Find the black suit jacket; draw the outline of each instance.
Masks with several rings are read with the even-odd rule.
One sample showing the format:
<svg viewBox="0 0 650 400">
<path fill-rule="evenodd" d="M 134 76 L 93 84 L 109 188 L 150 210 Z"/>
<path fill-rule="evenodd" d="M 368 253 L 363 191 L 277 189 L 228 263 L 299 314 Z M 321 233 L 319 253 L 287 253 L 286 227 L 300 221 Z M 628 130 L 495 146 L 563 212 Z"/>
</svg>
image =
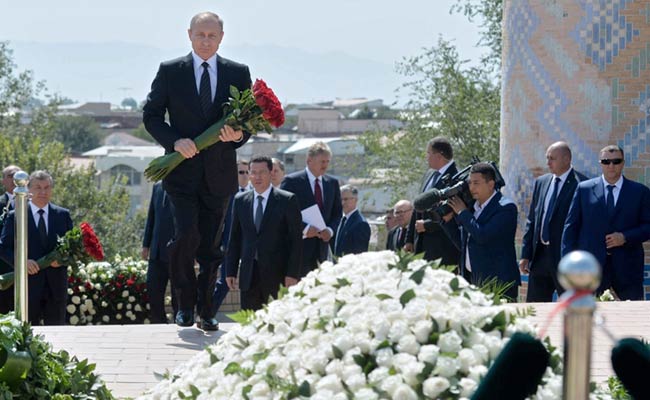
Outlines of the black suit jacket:
<svg viewBox="0 0 650 400">
<path fill-rule="evenodd" d="M 217 56 L 217 86 L 213 106 L 208 115 L 203 114 L 195 79 L 192 54 L 162 63 L 154 80 L 143 111 L 143 121 L 147 130 L 165 149 L 166 154 L 174 151 L 174 141 L 183 138 L 194 139 L 206 129 L 223 117 L 223 104 L 228 101 L 230 86 L 233 85 L 242 91 L 251 87 L 250 73 L 247 66 Z M 250 133 L 244 132 L 244 139 L 240 142 L 217 143 L 203 150 L 191 159 L 186 159 L 163 180 L 165 190 L 169 193 L 183 193 L 192 192 L 206 183 L 211 193 L 218 196 L 227 196 L 235 192 L 237 185 L 236 150 L 248 140 Z M 164 121 L 167 112 L 169 116 L 169 122 Z"/>
<path fill-rule="evenodd" d="M 441 227 L 433 213 L 428 211 L 424 212 L 420 212 L 414 211 L 407 232 L 406 243 L 413 243 L 415 251 L 415 253 L 424 253 L 425 260 L 433 260 L 441 258 L 443 265 L 458 265 L 459 261 L 459 250 Z M 425 175 L 418 192 L 422 193 L 427 186 L 435 170 L 429 169 Z M 421 219 L 425 221 L 425 232 L 421 233 L 416 233 L 415 226 L 416 221 Z M 450 177 L 454 176 L 458 171 L 455 163 L 452 163 L 447 169 L 444 174 Z M 442 189 L 446 186 L 441 176 L 433 187 L 437 189 Z"/>
<path fill-rule="evenodd" d="M 161 181 L 154 184 L 146 222 L 143 240 L 143 247 L 149 248 L 149 259 L 168 262 L 168 255 L 167 244 L 172 239 L 174 232 L 174 226 L 172 204 L 162 186 Z"/>
<path fill-rule="evenodd" d="M 530 260 L 530 268 L 535 268 L 534 263 L 537 247 L 540 240 L 543 223 L 544 213 L 544 206 L 549 188 L 553 183 L 554 179 L 554 175 L 551 173 L 540 176 L 535 180 L 532 198 L 525 228 L 522 245 L 521 258 Z M 557 197 L 556 203 L 552 212 L 549 224 L 549 245 L 552 256 L 555 268 L 560 261 L 561 241 L 565 221 L 572 199 L 579 182 L 587 179 L 584 175 L 572 169 L 568 175 Z"/>
<path fill-rule="evenodd" d="M 228 243 L 228 255 L 225 260 L 227 271 L 227 276 L 236 277 L 239 271 L 239 288 L 244 291 L 249 289 L 252 284 L 253 271 L 256 254 L 259 276 L 263 285 L 271 288 L 272 292 L 276 292 L 280 284 L 284 284 L 284 277 L 290 277 L 299 278 L 302 253 L 302 235 L 300 210 L 296 196 L 283 190 L 272 189 L 268 198 L 259 234 L 256 230 L 253 217 L 253 204 L 256 195 L 254 190 L 237 194 L 234 199 L 233 206 L 231 231 Z"/>
<path fill-rule="evenodd" d="M 57 237 L 61 237 L 74 227 L 68 210 L 49 203 L 48 220 L 48 238 L 46 246 L 42 245 L 39 239 L 39 232 L 30 209 L 28 206 L 28 259 L 37 260 L 55 249 L 57 242 Z M 65 300 L 67 296 L 67 266 L 63 266 L 56 268 L 48 268 L 34 275 L 29 275 L 28 281 L 30 299 L 42 299 L 49 295 L 56 300 Z M 14 262 L 15 211 L 10 211 L 8 217 L 0 235 L 0 258 L 13 266 Z"/>
<path fill-rule="evenodd" d="M 4 223 L 7 217 L 8 217 L 9 211 L 13 210 L 14 206 L 14 201 L 9 199 L 9 195 L 5 192 L 0 198 L 0 231 Z M 0 258 L 0 274 L 1 274 L 13 271 L 13 266 Z M 13 298 L 13 293 L 11 295 Z"/>
<path fill-rule="evenodd" d="M 322 189 L 324 200 L 322 214 L 325 224 L 332 230 L 332 234 L 335 234 L 342 216 L 342 206 L 340 194 L 340 189 L 338 180 L 328 175 L 322 175 Z M 284 177 L 281 185 L 281 189 L 294 193 L 298 199 L 300 210 L 303 210 L 315 204 L 316 204 L 307 173 L 305 170 L 295 172 Z M 316 267 L 318 263 L 326 260 L 328 253 L 328 243 L 325 242 L 318 238 L 303 239 L 303 268 L 301 277 L 305 275 Z"/>
<path fill-rule="evenodd" d="M 370 226 L 359 210 L 355 210 L 349 217 L 346 222 L 339 231 L 335 233 L 330 242 L 334 255 L 339 256 L 346 254 L 357 254 L 367 252 L 369 243 L 371 230 Z M 338 240 L 338 248 L 335 247 Z"/>
</svg>

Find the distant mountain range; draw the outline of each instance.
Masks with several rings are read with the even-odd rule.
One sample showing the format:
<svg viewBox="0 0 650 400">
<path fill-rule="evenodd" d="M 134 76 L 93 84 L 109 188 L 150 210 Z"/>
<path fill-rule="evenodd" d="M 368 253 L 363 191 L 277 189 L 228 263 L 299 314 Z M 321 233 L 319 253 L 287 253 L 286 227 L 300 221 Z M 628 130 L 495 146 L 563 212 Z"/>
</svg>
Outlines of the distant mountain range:
<svg viewBox="0 0 650 400">
<path fill-rule="evenodd" d="M 139 102 L 145 99 L 151 83 L 160 62 L 189 53 L 189 49 L 165 49 L 144 45 L 117 42 L 99 43 L 47 43 L 18 41 L 10 43 L 19 70 L 29 69 L 35 72 L 36 79 L 45 80 L 48 90 L 79 102 L 94 101 L 109 101 L 118 105 L 123 98 L 132 97 Z M 220 52 L 225 57 L 248 64 L 253 78 L 262 78 L 273 88 L 283 103 L 305 103 L 355 97 L 380 98 L 389 106 L 396 98 L 395 91 L 404 79 L 395 72 L 395 66 L 360 58 L 341 52 L 320 53 L 317 49 L 307 51 L 290 47 L 245 45 L 233 47 L 224 46 Z"/>
</svg>

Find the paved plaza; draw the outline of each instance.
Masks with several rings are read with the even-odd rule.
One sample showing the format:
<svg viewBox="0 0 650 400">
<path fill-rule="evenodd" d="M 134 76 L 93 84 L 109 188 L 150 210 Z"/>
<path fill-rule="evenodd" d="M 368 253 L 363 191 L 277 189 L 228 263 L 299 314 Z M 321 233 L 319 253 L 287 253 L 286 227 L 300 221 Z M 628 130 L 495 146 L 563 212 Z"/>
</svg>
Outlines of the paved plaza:
<svg viewBox="0 0 650 400">
<path fill-rule="evenodd" d="M 84 326 L 78 327 L 68 326 L 36 327 L 35 331 L 43 335 L 57 349 L 64 349 L 81 359 L 86 358 L 98 365 L 96 369 L 116 396 L 120 398 L 137 396 L 147 389 L 155 385 L 157 381 L 155 374 L 161 374 L 190 358 L 206 346 L 217 341 L 220 336 L 236 325 L 222 322 L 218 333 L 206 333 L 195 328 L 180 328 L 172 324 L 166 325 Z M 605 318 L 608 329 L 617 337 L 644 337 L 650 340 L 650 302 L 611 302 L 598 304 L 599 313 Z M 592 380 L 602 382 L 612 375 L 609 359 L 612 342 L 600 328 L 596 327 L 594 331 L 594 339 L 592 365 Z M 533 320 L 541 326 L 556 303 L 538 303 L 534 304 L 521 304 L 517 306 L 534 306 L 537 312 Z M 548 331 L 554 345 L 562 347 L 562 315 L 558 314 L 551 324 Z"/>
</svg>

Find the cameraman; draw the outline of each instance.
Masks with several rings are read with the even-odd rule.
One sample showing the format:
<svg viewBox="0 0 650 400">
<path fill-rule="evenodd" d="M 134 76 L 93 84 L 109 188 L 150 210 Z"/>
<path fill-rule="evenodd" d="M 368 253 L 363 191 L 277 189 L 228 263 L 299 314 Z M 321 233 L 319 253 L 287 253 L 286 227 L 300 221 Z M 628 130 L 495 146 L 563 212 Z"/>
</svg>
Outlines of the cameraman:
<svg viewBox="0 0 650 400">
<path fill-rule="evenodd" d="M 471 211 L 459 196 L 453 196 L 448 203 L 456 215 L 455 220 L 459 227 L 460 234 L 455 233 L 443 224 L 444 228 L 461 249 L 460 268 L 463 274 L 473 284 L 480 285 L 495 277 L 500 284 L 509 283 L 513 285 L 503 294 L 516 302 L 520 279 L 515 250 L 515 234 L 517 226 L 517 207 L 513 201 L 505 197 L 495 189 L 496 177 L 496 171 L 490 164 L 481 162 L 473 165 L 470 170 L 469 181 L 469 190 L 475 201 Z M 446 221 L 452 219 L 452 212 L 445 216 Z"/>
</svg>

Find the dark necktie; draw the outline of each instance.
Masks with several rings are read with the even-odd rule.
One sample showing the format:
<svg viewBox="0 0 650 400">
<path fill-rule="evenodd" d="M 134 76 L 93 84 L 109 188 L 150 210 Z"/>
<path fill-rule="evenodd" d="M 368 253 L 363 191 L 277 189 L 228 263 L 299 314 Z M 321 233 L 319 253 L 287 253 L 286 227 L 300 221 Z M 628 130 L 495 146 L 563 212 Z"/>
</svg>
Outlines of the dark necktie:
<svg viewBox="0 0 650 400">
<path fill-rule="evenodd" d="M 607 185 L 607 189 L 608 191 L 606 199 L 606 202 L 608 214 L 611 217 L 614 213 L 615 206 L 614 199 L 613 191 L 616 186 L 614 185 Z"/>
<path fill-rule="evenodd" d="M 554 208 L 557 198 L 559 185 L 561 181 L 560 177 L 556 177 L 554 181 L 554 185 L 550 200 L 544 217 L 542 229 L 541 239 L 543 243 L 549 243 L 550 235 L 550 220 L 553 213 Z"/>
<path fill-rule="evenodd" d="M 208 69 L 209 65 L 206 61 L 201 64 L 204 69 L 201 78 L 200 85 L 200 89 L 199 93 L 201 105 L 205 116 L 207 117 L 212 106 L 212 97 L 210 79 Z"/>
<path fill-rule="evenodd" d="M 46 226 L 44 218 L 44 213 L 46 212 L 42 209 L 38 209 L 38 213 L 40 217 L 38 223 L 39 238 L 43 247 L 46 247 L 47 243 L 47 233 Z"/>
<path fill-rule="evenodd" d="M 247 190 L 245 188 L 241 188 L 241 186 L 239 191 L 241 192 L 245 192 Z"/>
<path fill-rule="evenodd" d="M 396 248 L 396 250 L 398 250 L 404 245 L 404 241 L 406 232 L 406 229 L 402 227 L 399 227 L 398 236 L 398 240 Z"/>
<path fill-rule="evenodd" d="M 259 234 L 260 231 L 263 217 L 263 205 L 262 203 L 264 199 L 264 197 L 260 195 L 257 196 L 258 203 L 255 215 L 255 219 L 254 221 L 256 229 L 256 230 Z"/>
<path fill-rule="evenodd" d="M 335 244 L 335 254 L 340 254 L 339 251 L 340 238 L 341 238 L 347 218 L 348 217 L 344 216 L 341 221 L 338 230 L 336 237 Z"/>
<path fill-rule="evenodd" d="M 316 203 L 321 211 L 322 212 L 324 207 L 323 206 L 323 200 L 321 187 L 319 181 L 321 180 L 318 178 L 316 178 L 315 183 L 314 191 L 314 195 Z"/>
</svg>

